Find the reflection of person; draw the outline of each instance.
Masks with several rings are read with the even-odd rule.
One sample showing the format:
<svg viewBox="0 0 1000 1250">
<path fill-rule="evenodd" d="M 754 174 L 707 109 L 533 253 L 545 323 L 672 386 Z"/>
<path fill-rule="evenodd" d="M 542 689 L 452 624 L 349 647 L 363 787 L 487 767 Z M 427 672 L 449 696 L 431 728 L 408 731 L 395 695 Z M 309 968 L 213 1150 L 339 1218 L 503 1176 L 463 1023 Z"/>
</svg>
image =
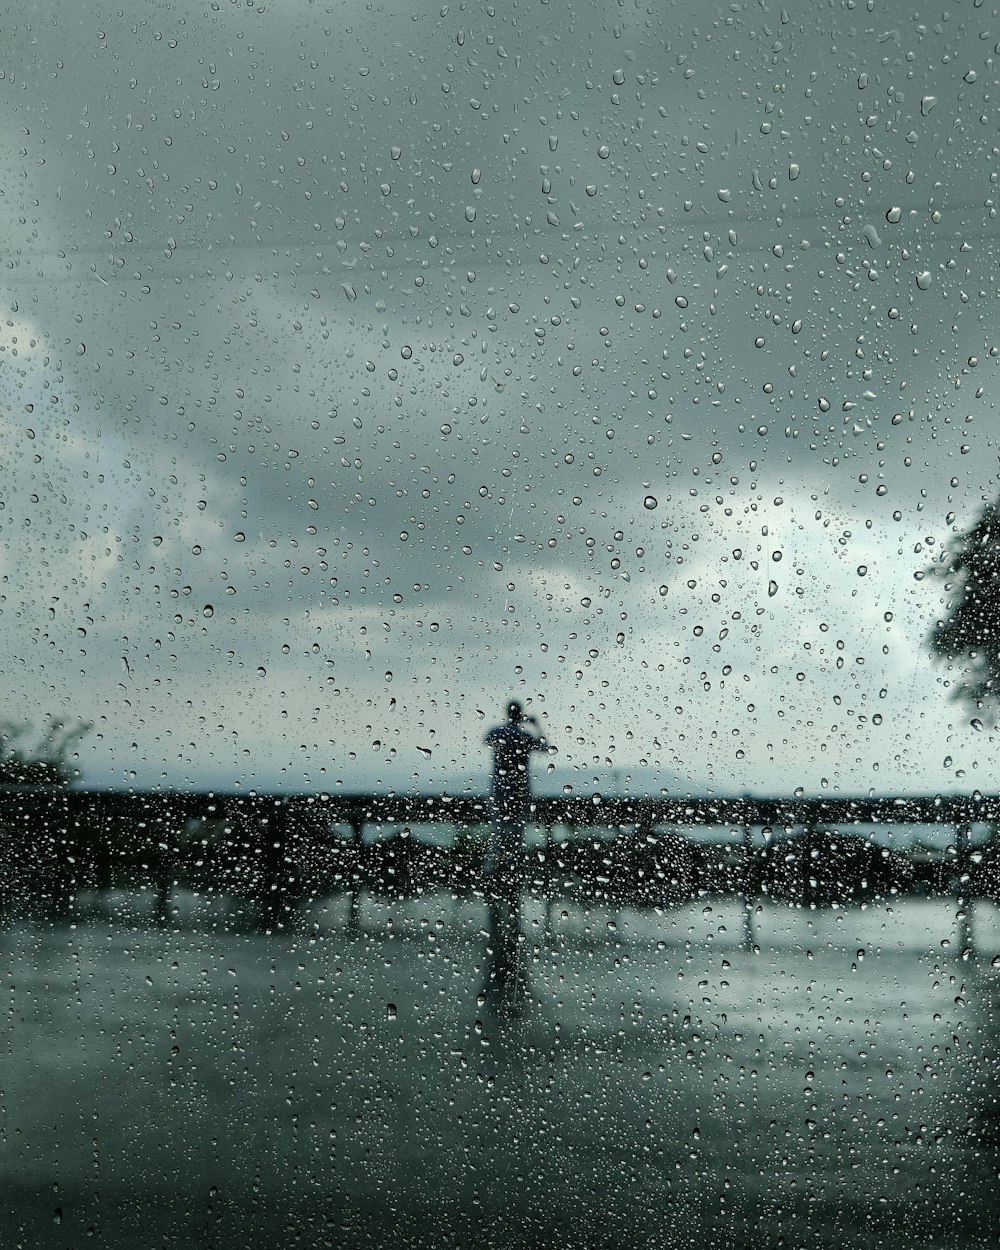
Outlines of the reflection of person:
<svg viewBox="0 0 1000 1250">
<path fill-rule="evenodd" d="M 512 700 L 507 707 L 507 722 L 490 730 L 484 741 L 494 752 L 490 831 L 483 867 L 486 900 L 489 911 L 491 978 L 501 990 L 516 988 L 518 947 L 520 940 L 520 901 L 523 837 L 530 807 L 529 758 L 532 752 L 550 749 L 544 737 L 530 732 L 522 726 L 525 719 L 520 703 Z M 530 716 L 529 721 L 537 727 L 536 719 Z"/>
</svg>

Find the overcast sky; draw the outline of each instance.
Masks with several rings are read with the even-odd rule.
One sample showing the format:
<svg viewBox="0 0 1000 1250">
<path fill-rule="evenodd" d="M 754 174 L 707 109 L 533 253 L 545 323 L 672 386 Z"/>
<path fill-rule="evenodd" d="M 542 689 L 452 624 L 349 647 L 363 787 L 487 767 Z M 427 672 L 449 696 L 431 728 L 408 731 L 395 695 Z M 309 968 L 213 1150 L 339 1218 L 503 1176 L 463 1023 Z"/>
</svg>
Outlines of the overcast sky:
<svg viewBox="0 0 1000 1250">
<path fill-rule="evenodd" d="M 489 761 L 481 737 L 511 694 L 527 701 L 560 751 L 549 784 L 762 792 L 987 790 L 1000 786 L 997 737 L 948 696 L 955 673 L 930 659 L 925 640 L 945 591 L 922 571 L 998 490 L 996 12 L 987 5 L 902 10 L 898 4 L 480 4 L 130 4 L 125 8 L 48 3 L 7 35 L 0 156 L 2 500 L 0 642 L 10 718 L 93 720 L 78 763 L 90 784 L 478 789 Z"/>
</svg>

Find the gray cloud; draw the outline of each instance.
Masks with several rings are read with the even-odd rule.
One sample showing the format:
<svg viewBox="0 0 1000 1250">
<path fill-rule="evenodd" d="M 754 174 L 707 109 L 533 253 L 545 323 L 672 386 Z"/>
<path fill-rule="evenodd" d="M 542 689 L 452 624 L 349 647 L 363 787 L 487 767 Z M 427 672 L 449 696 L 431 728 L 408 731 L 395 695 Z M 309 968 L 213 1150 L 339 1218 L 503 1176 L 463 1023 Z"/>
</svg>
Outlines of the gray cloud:
<svg viewBox="0 0 1000 1250">
<path fill-rule="evenodd" d="M 300 9 L 159 15 L 139 4 L 112 22 L 84 8 L 13 36 L 11 111 L 0 154 L 9 189 L 0 210 L 9 249 L 0 402 L 11 484 L 2 518 L 5 646 L 15 702 L 95 717 L 102 737 L 83 748 L 89 776 L 121 779 L 442 784 L 481 772 L 480 723 L 514 689 L 537 698 L 572 770 L 640 766 L 733 788 L 803 784 L 931 786 L 969 782 L 979 749 L 922 648 L 941 590 L 913 576 L 997 488 L 994 200 L 987 96 L 996 91 L 990 49 L 969 21 L 866 29 L 860 16 L 671 9 L 665 17 L 550 6 L 519 14 Z"/>
</svg>

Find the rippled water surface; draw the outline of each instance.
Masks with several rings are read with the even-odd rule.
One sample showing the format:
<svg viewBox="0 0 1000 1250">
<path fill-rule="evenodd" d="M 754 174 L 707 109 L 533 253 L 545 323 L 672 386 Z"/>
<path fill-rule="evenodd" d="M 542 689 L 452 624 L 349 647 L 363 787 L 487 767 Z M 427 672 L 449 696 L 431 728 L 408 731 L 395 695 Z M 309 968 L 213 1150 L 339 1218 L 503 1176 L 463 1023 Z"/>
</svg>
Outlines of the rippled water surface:
<svg viewBox="0 0 1000 1250">
<path fill-rule="evenodd" d="M 485 908 L 443 892 L 396 904 L 364 897 L 352 918 L 345 899 L 314 909 L 291 934 L 236 933 L 180 900 L 175 927 L 146 926 L 135 898 L 83 923 L 13 927 L 2 935 L 3 1038 L 2 1229 L 7 1246 L 269 1246 L 762 1245 L 771 1245 L 994 1246 L 1000 1213 L 996 1190 L 1000 1119 L 997 1109 L 1000 914 L 980 903 L 973 919 L 974 955 L 959 948 L 953 904 L 915 900 L 864 910 L 758 910 L 748 947 L 739 900 L 703 901 L 659 914 L 523 904 L 525 991 L 521 1001 L 495 1004 L 489 986 Z"/>
</svg>

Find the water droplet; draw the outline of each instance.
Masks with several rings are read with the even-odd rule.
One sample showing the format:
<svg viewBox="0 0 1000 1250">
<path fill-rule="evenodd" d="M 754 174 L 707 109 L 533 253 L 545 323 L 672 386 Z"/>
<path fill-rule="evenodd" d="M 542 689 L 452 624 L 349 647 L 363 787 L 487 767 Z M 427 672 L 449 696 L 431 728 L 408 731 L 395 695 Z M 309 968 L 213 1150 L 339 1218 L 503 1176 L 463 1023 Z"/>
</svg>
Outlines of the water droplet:
<svg viewBox="0 0 1000 1250">
<path fill-rule="evenodd" d="M 398 1012 L 396 1004 L 389 1002 L 386 1006 L 386 1018 L 390 1021 L 396 1021 L 398 1016 Z"/>
<path fill-rule="evenodd" d="M 902 211 L 900 207 L 896 206 L 892 206 L 886 213 L 886 221 L 892 224 L 897 224 L 901 219 Z"/>
<path fill-rule="evenodd" d="M 768 596 L 773 597 L 777 594 L 778 588 L 778 583 L 773 579 L 769 581 L 768 588 Z"/>
<path fill-rule="evenodd" d="M 932 280 L 932 274 L 928 271 L 922 271 L 916 275 L 915 281 L 919 289 L 926 290 L 930 287 Z"/>
<path fill-rule="evenodd" d="M 922 97 L 920 103 L 921 114 L 926 117 L 937 103 L 937 98 L 933 95 L 929 94 Z"/>
<path fill-rule="evenodd" d="M 210 604 L 206 604 L 203 608 L 202 613 L 203 617 L 210 618 L 214 616 L 214 606 Z"/>
<path fill-rule="evenodd" d="M 644 499 L 643 504 L 644 508 L 651 511 L 656 509 L 658 505 L 658 501 L 657 498 L 651 495 L 647 495 Z"/>
<path fill-rule="evenodd" d="M 978 732 L 980 732 L 984 729 L 983 722 L 978 718 L 973 718 L 970 723 L 972 728 Z"/>
<path fill-rule="evenodd" d="M 800 166 L 796 163 L 789 163 L 788 172 L 789 181 L 794 181 L 799 177 L 800 171 Z"/>
<path fill-rule="evenodd" d="M 858 576 L 862 577 L 866 576 L 868 570 L 866 565 L 862 564 L 857 567 L 857 572 Z"/>
<path fill-rule="evenodd" d="M 476 218 L 476 207 L 470 205 L 465 207 L 465 217 L 468 222 L 474 222 Z"/>
<path fill-rule="evenodd" d="M 258 666 L 256 671 L 258 677 L 262 678 L 266 676 L 266 668 L 262 666 Z"/>
</svg>

